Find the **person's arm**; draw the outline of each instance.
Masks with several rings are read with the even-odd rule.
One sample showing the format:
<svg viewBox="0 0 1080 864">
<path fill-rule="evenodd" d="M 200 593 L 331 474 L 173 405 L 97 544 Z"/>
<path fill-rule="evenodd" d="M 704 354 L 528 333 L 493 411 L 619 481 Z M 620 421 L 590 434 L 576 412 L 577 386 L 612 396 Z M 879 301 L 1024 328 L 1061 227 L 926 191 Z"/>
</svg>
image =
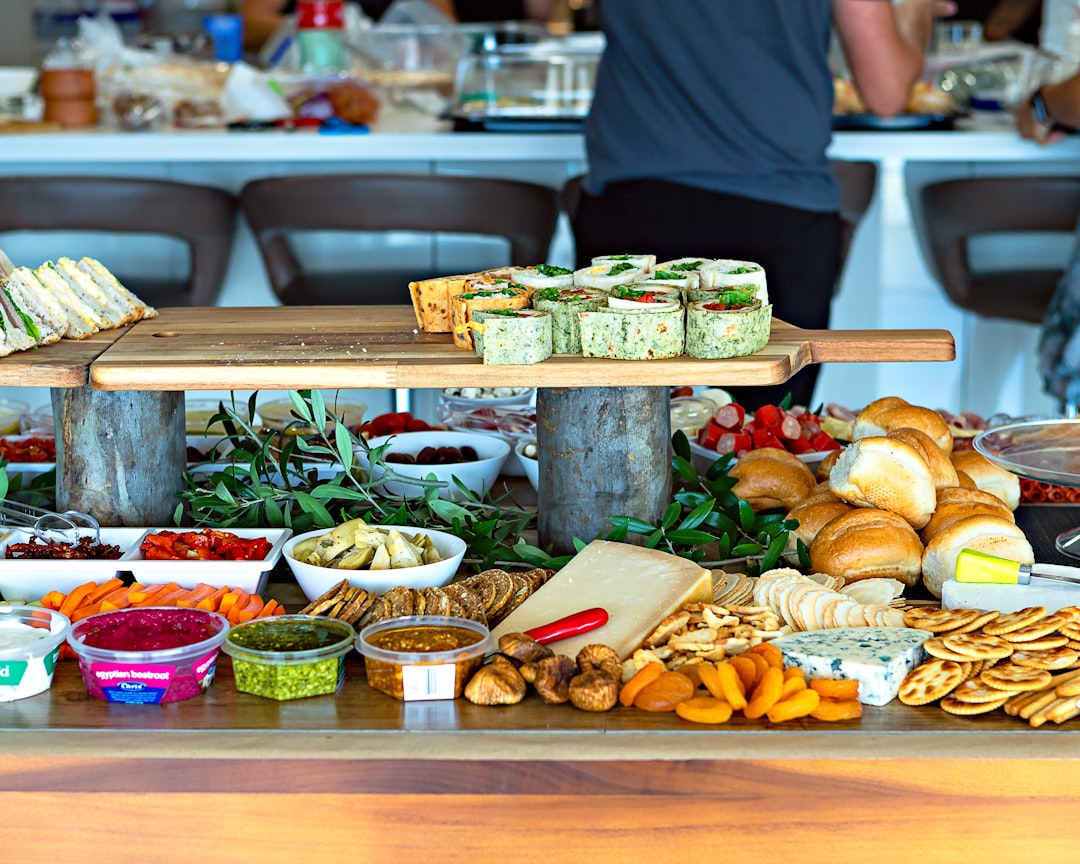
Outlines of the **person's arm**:
<svg viewBox="0 0 1080 864">
<path fill-rule="evenodd" d="M 1037 10 L 1041 10 L 1041 3 L 1037 0 L 1001 0 L 989 13 L 984 23 L 983 32 L 984 38 L 988 41 L 1001 41 L 1010 38 Z"/>
<path fill-rule="evenodd" d="M 954 5 L 933 0 L 904 0 L 894 8 L 888 0 L 833 0 L 834 25 L 844 51 L 853 81 L 864 103 L 871 112 L 882 117 L 894 116 L 903 110 L 909 99 L 912 86 L 923 73 L 925 47 L 931 34 L 935 16 L 955 12 Z"/>
<path fill-rule="evenodd" d="M 246 50 L 257 52 L 285 18 L 282 12 L 286 4 L 285 0 L 241 0 L 239 5 L 238 12 L 243 19 L 244 27 L 244 46 Z"/>
<path fill-rule="evenodd" d="M 1080 73 L 1055 84 L 1047 84 L 1040 87 L 1038 92 L 1045 112 L 1045 123 L 1037 116 L 1031 102 L 1026 102 L 1017 108 L 1016 115 L 1017 129 L 1021 137 L 1042 144 L 1054 143 L 1064 137 L 1067 129 L 1080 128 Z"/>
</svg>

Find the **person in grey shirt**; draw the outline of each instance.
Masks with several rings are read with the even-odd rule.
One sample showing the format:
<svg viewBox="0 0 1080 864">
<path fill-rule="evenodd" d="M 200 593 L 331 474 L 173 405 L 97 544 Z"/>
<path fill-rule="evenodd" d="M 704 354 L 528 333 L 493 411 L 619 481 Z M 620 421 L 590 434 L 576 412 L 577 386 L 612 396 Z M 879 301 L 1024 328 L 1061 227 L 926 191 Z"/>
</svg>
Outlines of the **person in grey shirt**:
<svg viewBox="0 0 1080 864">
<path fill-rule="evenodd" d="M 598 254 L 655 253 L 659 260 L 693 256 L 755 260 L 765 268 L 775 316 L 803 328 L 827 328 L 830 303 L 840 266 L 839 197 L 826 154 L 831 134 L 833 82 L 827 54 L 834 27 L 855 84 L 869 112 L 888 117 L 902 111 L 921 72 L 934 15 L 951 13 L 950 5 L 930 0 L 905 0 L 896 6 L 883 0 L 604 0 L 600 20 L 607 42 L 586 127 L 589 168 L 580 205 L 572 217 L 579 267 Z M 741 401 L 773 402 L 790 389 L 795 404 L 809 404 L 817 372 L 813 366 L 778 388 L 758 388 Z"/>
</svg>

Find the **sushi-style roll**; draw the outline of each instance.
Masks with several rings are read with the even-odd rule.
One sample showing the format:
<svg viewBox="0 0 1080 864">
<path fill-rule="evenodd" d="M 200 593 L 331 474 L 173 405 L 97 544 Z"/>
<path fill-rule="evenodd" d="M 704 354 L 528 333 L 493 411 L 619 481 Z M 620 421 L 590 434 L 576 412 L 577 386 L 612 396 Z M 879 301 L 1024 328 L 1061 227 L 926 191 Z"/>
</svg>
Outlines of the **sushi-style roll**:
<svg viewBox="0 0 1080 864">
<path fill-rule="evenodd" d="M 616 255 L 597 256 L 591 259 L 592 265 L 627 263 L 631 264 L 642 269 L 647 273 L 651 273 L 655 269 L 656 261 L 656 256 L 651 254 L 620 254 Z"/>
<path fill-rule="evenodd" d="M 572 287 L 574 283 L 574 270 L 546 264 L 527 267 L 511 267 L 509 277 L 513 282 L 536 289 Z"/>
<path fill-rule="evenodd" d="M 716 263 L 714 259 L 698 257 L 687 257 L 658 263 L 655 267 L 656 271 L 667 271 L 681 273 L 698 273 Z"/>
<path fill-rule="evenodd" d="M 766 276 L 764 268 L 756 262 L 732 260 L 717 261 L 714 266 L 709 267 L 703 275 L 703 282 L 710 287 L 744 287 L 753 284 L 757 289 L 757 297 L 764 304 L 768 304 L 768 298 Z"/>
<path fill-rule="evenodd" d="M 574 271 L 574 285 L 608 291 L 616 285 L 625 284 L 641 280 L 647 278 L 648 274 L 646 270 L 627 261 L 620 261 L 595 264 Z"/>
<path fill-rule="evenodd" d="M 679 271 L 663 270 L 658 268 L 648 279 L 642 280 L 640 284 L 647 286 L 664 286 L 677 289 L 681 292 L 685 292 L 701 285 L 701 275 L 692 271 Z"/>
<path fill-rule="evenodd" d="M 653 284 L 646 286 L 646 283 L 632 283 L 632 284 L 615 286 L 609 293 L 607 305 L 610 307 L 641 311 L 641 310 L 662 305 L 681 305 L 682 299 L 681 294 L 678 288 L 661 284 Z"/>
<path fill-rule="evenodd" d="M 481 357 L 485 365 L 535 364 L 547 359 L 552 353 L 552 317 L 549 312 L 533 309 L 493 309 L 475 311 L 472 326 L 472 332 L 477 355 Z"/>
<path fill-rule="evenodd" d="M 605 292 L 589 288 L 572 287 L 570 288 L 548 288 L 539 290 L 534 293 L 532 300 L 533 308 L 548 312 L 552 315 L 553 352 L 557 354 L 577 354 L 581 352 L 580 326 L 577 312 L 607 306 L 608 296 Z"/>
<path fill-rule="evenodd" d="M 473 315 L 476 311 L 495 309 L 521 309 L 529 307 L 532 289 L 513 283 L 508 280 L 498 279 L 494 280 L 472 280 L 467 283 L 463 292 L 450 297 L 452 336 L 455 346 L 470 351 L 474 349 L 472 330 Z"/>
<path fill-rule="evenodd" d="M 685 310 L 681 304 L 655 304 L 651 310 L 643 305 L 641 310 L 605 307 L 596 310 L 579 312 L 583 356 L 627 360 L 645 360 L 677 357 L 683 353 Z"/>
<path fill-rule="evenodd" d="M 732 291 L 718 299 L 694 302 L 687 308 L 685 352 L 691 357 L 706 359 L 719 359 L 746 356 L 764 348 L 770 337 L 772 305 L 763 305 L 751 291 Z"/>
</svg>

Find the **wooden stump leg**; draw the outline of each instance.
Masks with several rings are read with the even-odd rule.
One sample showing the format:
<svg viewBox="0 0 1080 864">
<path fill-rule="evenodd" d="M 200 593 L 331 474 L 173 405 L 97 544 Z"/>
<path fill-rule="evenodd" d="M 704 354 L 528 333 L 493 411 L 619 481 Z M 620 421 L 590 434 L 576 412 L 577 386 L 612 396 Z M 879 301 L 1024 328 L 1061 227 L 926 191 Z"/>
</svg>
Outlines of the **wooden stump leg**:
<svg viewBox="0 0 1080 864">
<path fill-rule="evenodd" d="M 624 514 L 656 523 L 670 499 L 671 485 L 670 454 L 670 405 L 668 387 L 625 387 L 621 388 L 540 388 L 537 399 L 539 465 L 538 532 L 541 546 L 551 545 L 555 554 L 573 553 L 573 537 L 589 541 L 613 528 L 607 518 Z"/>
<path fill-rule="evenodd" d="M 99 391 L 84 387 L 51 390 L 51 398 L 57 437 L 57 506 L 59 510 L 73 509 L 93 515 L 103 526 L 143 526 L 170 525 L 177 502 L 175 495 L 183 488 L 186 448 L 183 392 Z"/>
</svg>

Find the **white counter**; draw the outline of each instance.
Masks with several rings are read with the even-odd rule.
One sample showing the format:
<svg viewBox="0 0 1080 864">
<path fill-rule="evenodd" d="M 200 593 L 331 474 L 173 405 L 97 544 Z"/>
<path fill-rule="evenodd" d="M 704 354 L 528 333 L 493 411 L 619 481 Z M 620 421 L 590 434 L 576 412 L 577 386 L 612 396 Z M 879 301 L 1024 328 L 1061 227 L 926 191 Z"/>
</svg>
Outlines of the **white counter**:
<svg viewBox="0 0 1080 864">
<path fill-rule="evenodd" d="M 1017 413 L 1051 410 L 1052 404 L 1040 392 L 1032 358 L 1036 327 L 978 320 L 950 306 L 926 270 L 913 233 L 907 188 L 940 177 L 1000 173 L 1080 173 L 1080 136 L 1046 149 L 1020 140 L 1011 129 L 986 132 L 849 132 L 836 134 L 830 156 L 879 162 L 879 193 L 858 234 L 834 308 L 834 327 L 857 328 L 934 326 L 953 330 L 961 359 L 952 364 L 876 364 L 827 367 L 821 376 L 817 399 L 857 406 L 881 395 L 896 394 L 923 404 L 988 413 L 1001 410 Z M 194 132 L 127 134 L 100 132 L 0 137 L 0 175 L 36 173 L 145 176 L 216 185 L 236 191 L 253 178 L 298 173 L 361 171 L 472 174 L 530 180 L 556 186 L 586 169 L 581 135 L 396 132 L 394 128 L 415 128 L 390 122 L 374 134 L 333 136 L 304 132 Z M 361 254 L 411 256 L 419 268 L 442 267 L 453 273 L 459 260 L 474 261 L 475 246 L 449 237 L 423 238 L 396 235 L 387 243 L 344 241 L 339 237 L 313 237 L 302 252 L 327 258 Z M 262 305 L 275 303 L 249 231 L 240 225 L 221 305 Z M 164 254 L 180 265 L 181 251 L 161 240 L 138 244 L 114 239 L 94 249 L 118 270 L 159 263 Z M 31 263 L 83 250 L 65 245 L 76 240 L 15 235 L 0 236 L 0 243 L 16 261 Z M 566 265 L 572 258 L 572 239 L 564 222 L 553 246 L 550 261 Z M 505 245 L 491 240 L 483 251 L 492 265 L 505 263 Z"/>
</svg>

